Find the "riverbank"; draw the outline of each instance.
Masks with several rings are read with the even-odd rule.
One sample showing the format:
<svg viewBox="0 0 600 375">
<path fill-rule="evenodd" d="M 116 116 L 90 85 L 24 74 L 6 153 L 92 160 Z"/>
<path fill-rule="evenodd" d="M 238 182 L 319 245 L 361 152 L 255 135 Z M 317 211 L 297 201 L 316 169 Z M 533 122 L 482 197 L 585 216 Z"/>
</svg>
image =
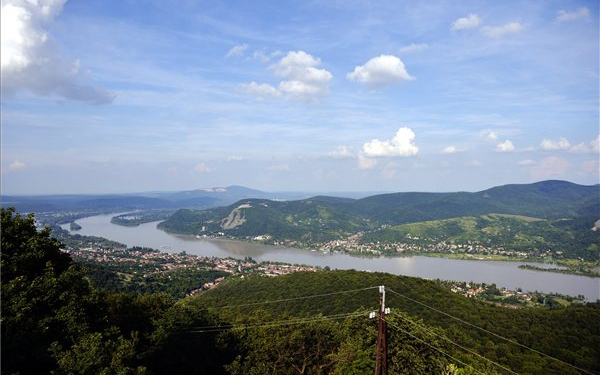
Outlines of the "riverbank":
<svg viewBox="0 0 600 375">
<path fill-rule="evenodd" d="M 496 254 L 462 253 L 455 253 L 420 251 L 413 250 L 400 252 L 379 252 L 349 251 L 339 247 L 335 250 L 323 248 L 322 244 L 306 244 L 296 241 L 274 241 L 270 238 L 261 237 L 260 239 L 250 238 L 239 238 L 225 235 L 219 236 L 204 235 L 199 238 L 214 241 L 235 241 L 246 244 L 273 246 L 280 246 L 301 251 L 316 251 L 324 253 L 339 254 L 343 254 L 358 258 L 400 258 L 418 256 L 458 260 L 488 261 L 536 263 L 545 265 L 547 267 L 541 267 L 533 265 L 520 265 L 519 268 L 529 270 L 551 272 L 580 276 L 593 277 L 600 277 L 600 272 L 594 270 L 600 270 L 600 262 L 593 262 L 568 259 L 551 259 L 535 257 L 502 255 Z M 176 235 L 183 235 L 158 227 L 157 229 L 164 231 L 166 233 Z M 555 265 L 560 267 L 549 267 Z"/>
<path fill-rule="evenodd" d="M 591 277 L 600 278 L 600 273 L 592 271 L 592 270 L 583 266 L 579 266 L 572 268 L 547 268 L 539 267 L 532 265 L 520 265 L 519 268 L 524 269 L 543 272 L 549 272 L 565 274 L 571 274 L 575 275 Z"/>
<path fill-rule="evenodd" d="M 536 258 L 518 258 L 494 255 L 451 254 L 439 253 L 422 253 L 418 255 L 450 259 L 476 260 L 491 261 L 502 261 L 523 262 L 543 264 L 548 267 L 541 267 L 527 264 L 518 266 L 520 268 L 530 270 L 574 275 L 592 277 L 600 277 L 600 262 L 594 262 L 574 260 L 552 260 Z M 560 266 L 565 268 L 549 267 L 552 265 Z"/>
<path fill-rule="evenodd" d="M 100 215 L 77 220 L 82 227 L 77 233 L 81 235 L 103 237 L 125 244 L 130 247 L 137 246 L 156 248 L 169 253 L 178 253 L 182 251 L 201 256 L 243 259 L 250 256 L 258 262 L 267 261 L 309 265 L 340 270 L 351 269 L 419 277 L 429 279 L 464 280 L 489 284 L 493 283 L 511 290 L 515 290 L 520 287 L 524 290 L 571 295 L 585 295 L 587 301 L 595 301 L 600 298 L 600 290 L 597 279 L 582 276 L 530 271 L 518 268 L 519 260 L 503 261 L 497 258 L 492 261 L 477 259 L 450 259 L 446 257 L 416 256 L 412 254 L 378 255 L 362 253 L 355 256 L 340 252 L 320 251 L 313 245 L 312 251 L 300 250 L 282 245 L 272 246 L 263 243 L 229 239 L 225 236 L 206 237 L 191 235 L 170 234 L 158 229 L 156 222 L 142 224 L 135 227 L 125 227 L 109 223 L 114 215 Z M 69 229 L 67 224 L 64 229 Z"/>
<path fill-rule="evenodd" d="M 540 264 L 545 266 L 529 265 L 523 265 L 519 268 L 526 270 L 590 277 L 600 277 L 600 262 L 594 262 L 571 259 L 553 259 L 529 256 L 527 253 L 504 250 L 500 252 L 487 248 L 485 253 L 477 252 L 452 252 L 426 251 L 417 245 L 401 246 L 401 251 L 394 251 L 374 248 L 370 246 L 365 247 L 358 242 L 360 236 L 351 236 L 344 240 L 336 241 L 337 246 L 333 247 L 329 244 L 318 243 L 308 244 L 293 240 L 276 240 L 269 236 L 246 237 L 242 238 L 224 235 L 209 235 L 197 236 L 173 232 L 157 226 L 154 228 L 169 235 L 182 236 L 188 236 L 195 239 L 205 239 L 211 241 L 217 241 L 222 240 L 239 242 L 241 247 L 245 244 L 272 246 L 304 251 L 308 250 L 326 254 L 343 254 L 358 258 L 369 258 L 373 259 L 382 257 L 399 258 L 415 256 L 459 260 L 493 261 L 508 262 L 523 262 Z M 157 210 L 146 212 L 122 212 L 111 215 L 110 223 L 125 228 L 131 228 L 159 222 L 168 214 L 169 210 Z M 560 267 L 549 267 L 555 265 Z"/>
<path fill-rule="evenodd" d="M 266 261 L 257 262 L 250 257 L 244 259 L 209 257 L 189 254 L 184 251 L 177 253 L 165 253 L 156 249 L 139 247 L 128 247 L 123 244 L 96 237 L 74 236 L 62 229 L 55 233 L 66 246 L 62 250 L 86 268 L 97 287 L 112 292 L 146 293 L 159 291 L 171 294 L 179 298 L 189 295 L 195 295 L 215 287 L 226 278 L 256 275 L 274 277 L 299 272 L 326 272 L 331 267 L 324 267 L 282 263 Z M 585 297 L 581 295 L 573 296 L 533 291 L 523 291 L 519 288 L 512 289 L 498 288 L 492 284 L 436 279 L 435 281 L 466 297 L 480 300 L 500 306 L 513 308 L 524 307 L 553 307 L 585 304 Z"/>
</svg>

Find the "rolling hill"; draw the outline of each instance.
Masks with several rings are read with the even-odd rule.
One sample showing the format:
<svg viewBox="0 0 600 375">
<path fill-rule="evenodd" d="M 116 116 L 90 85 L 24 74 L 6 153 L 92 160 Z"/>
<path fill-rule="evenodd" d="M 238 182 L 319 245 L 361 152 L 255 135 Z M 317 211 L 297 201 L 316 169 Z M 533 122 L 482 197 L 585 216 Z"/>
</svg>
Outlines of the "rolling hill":
<svg viewBox="0 0 600 375">
<path fill-rule="evenodd" d="M 211 234 L 224 232 L 228 235 L 238 237 L 251 237 L 267 235 L 273 238 L 297 240 L 306 243 L 320 242 L 342 237 L 367 228 L 374 228 L 368 219 L 356 214 L 342 205 L 314 199 L 281 202 L 265 200 L 250 199 L 241 201 L 231 206 L 199 211 L 186 209 L 177 211 L 165 221 L 159 224 L 159 228 L 171 232 L 193 234 Z"/>
<path fill-rule="evenodd" d="M 376 308 L 378 301 L 377 289 L 365 289 L 380 285 L 386 286 L 386 305 L 394 311 L 406 314 L 434 329 L 443 329 L 448 338 L 508 367 L 517 372 L 530 374 L 569 373 L 576 375 L 577 371 L 539 354 L 543 352 L 561 360 L 596 373 L 600 368 L 598 353 L 600 334 L 597 322 L 600 316 L 597 304 L 584 307 L 574 307 L 559 309 L 515 309 L 501 308 L 455 294 L 433 281 L 416 278 L 386 274 L 351 271 L 327 271 L 312 273 L 299 273 L 273 278 L 259 277 L 227 280 L 214 289 L 187 300 L 188 304 L 214 311 L 227 321 L 243 323 L 250 321 L 254 318 L 267 316 L 274 320 L 288 316 L 303 317 L 308 316 L 342 314 L 358 310 L 367 311 Z M 537 353 L 503 340 L 494 334 L 514 340 L 538 351 Z M 487 332 L 474 328 L 483 327 Z"/>
<path fill-rule="evenodd" d="M 193 234 L 214 234 L 219 233 L 238 238 L 256 237 L 296 241 L 308 244 L 343 238 L 354 233 L 368 231 L 385 226 L 431 221 L 462 217 L 461 239 L 486 237 L 494 232 L 493 227 L 505 226 L 495 231 L 505 233 L 512 224 L 524 229 L 522 245 L 538 244 L 536 238 L 542 235 L 560 236 L 565 233 L 559 231 L 569 223 L 556 223 L 560 219 L 576 219 L 584 221 L 578 224 L 580 228 L 591 228 L 600 215 L 600 185 L 584 186 L 564 181 L 544 181 L 532 184 L 500 186 L 474 193 L 461 192 L 453 193 L 404 193 L 384 194 L 358 199 L 354 199 L 320 196 L 302 200 L 281 202 L 261 199 L 246 199 L 229 206 L 201 211 L 183 210 L 176 212 L 158 227 L 170 232 Z M 447 238 L 458 222 L 451 221 L 437 225 L 429 224 L 427 235 L 435 238 L 441 235 L 432 232 L 434 226 Z M 486 220 L 496 221 L 485 230 L 476 232 L 465 230 L 470 225 L 475 227 L 483 225 L 481 215 L 499 214 Z M 395 240 L 393 233 L 404 236 L 402 230 L 392 228 L 378 234 Z M 516 215 L 533 218 L 527 219 L 500 215 Z M 511 244 L 516 243 L 515 235 L 511 235 Z"/>
<path fill-rule="evenodd" d="M 453 253 L 469 253 L 476 245 L 491 249 L 508 249 L 512 251 L 526 253 L 531 257 L 542 258 L 549 255 L 555 258 L 582 259 L 592 261 L 599 261 L 598 246 L 600 239 L 600 232 L 592 230 L 593 219 L 583 218 L 556 219 L 552 220 L 515 215 L 501 214 L 488 214 L 479 216 L 469 216 L 397 225 L 366 233 L 361 239 L 361 243 L 406 243 L 415 244 L 421 247 L 431 247 L 441 243 L 454 246 Z"/>
</svg>

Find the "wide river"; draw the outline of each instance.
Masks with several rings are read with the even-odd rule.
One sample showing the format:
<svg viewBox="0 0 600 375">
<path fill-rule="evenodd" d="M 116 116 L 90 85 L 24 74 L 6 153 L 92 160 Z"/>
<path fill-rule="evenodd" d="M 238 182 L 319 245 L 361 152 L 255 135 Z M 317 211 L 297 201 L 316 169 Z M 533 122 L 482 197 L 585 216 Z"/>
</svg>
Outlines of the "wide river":
<svg viewBox="0 0 600 375">
<path fill-rule="evenodd" d="M 526 270 L 517 268 L 524 262 L 460 260 L 420 256 L 367 258 L 340 254 L 323 253 L 318 251 L 303 250 L 221 239 L 199 239 L 190 235 L 179 235 L 169 234 L 157 228 L 157 222 L 148 223 L 135 227 L 125 227 L 110 223 L 112 215 L 100 215 L 76 220 L 83 228 L 76 232 L 83 235 L 99 236 L 131 246 L 141 246 L 154 248 L 166 252 L 177 252 L 185 251 L 191 255 L 242 258 L 250 257 L 258 261 L 271 261 L 319 266 L 323 267 L 328 266 L 333 269 L 351 269 L 371 271 L 378 271 L 424 278 L 494 283 L 499 286 L 514 290 L 520 287 L 526 291 L 534 291 L 553 292 L 571 295 L 584 295 L 587 300 L 594 301 L 600 298 L 600 278 Z M 542 267 L 547 265 L 535 264 Z"/>
</svg>

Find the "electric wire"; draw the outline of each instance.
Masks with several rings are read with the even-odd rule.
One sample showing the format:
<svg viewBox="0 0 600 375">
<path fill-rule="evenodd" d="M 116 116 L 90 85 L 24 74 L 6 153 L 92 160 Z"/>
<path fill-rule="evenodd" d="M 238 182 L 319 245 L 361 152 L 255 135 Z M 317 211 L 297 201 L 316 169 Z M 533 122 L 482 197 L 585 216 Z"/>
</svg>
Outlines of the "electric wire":
<svg viewBox="0 0 600 375">
<path fill-rule="evenodd" d="M 579 371 L 589 374 L 594 375 L 594 373 L 576 366 L 544 353 L 520 343 L 513 339 L 510 339 L 493 332 L 457 317 L 435 308 L 412 298 L 397 292 L 387 287 L 385 289 L 390 292 L 432 310 L 456 320 L 460 322 L 480 330 L 523 348 L 530 350 L 536 353 L 556 361 L 573 368 Z"/>
<path fill-rule="evenodd" d="M 260 323 L 256 323 L 232 325 L 198 327 L 198 329 L 194 329 L 183 331 L 189 333 L 200 333 L 217 332 L 235 329 L 248 329 L 264 327 L 273 327 L 291 325 L 310 323 L 319 321 L 343 319 L 350 317 L 356 317 L 367 314 L 363 312 L 357 313 L 358 312 L 351 313 L 337 314 L 326 316 L 318 316 L 295 319 L 290 320 L 286 319 L 283 319 Z"/>
<path fill-rule="evenodd" d="M 200 327 L 196 330 L 185 331 L 192 333 L 200 333 L 215 332 L 233 329 L 247 329 L 263 327 L 270 327 L 309 323 L 328 319 L 333 320 L 362 315 L 365 313 L 348 313 L 327 316 L 311 317 L 292 320 L 278 320 L 264 323 L 233 325 L 215 326 Z M 554 360 L 578 370 L 593 375 L 593 373 L 575 366 L 513 340 L 507 338 L 440 310 L 386 287 L 385 289 L 394 294 L 468 325 L 483 331 L 514 344 Z M 291 301 L 302 300 L 356 292 L 380 288 L 378 286 L 369 287 L 350 290 L 318 294 L 296 297 L 241 304 L 212 307 L 213 309 L 218 310 L 233 308 L 253 306 Z M 432 331 L 422 327 L 425 330 L 453 344 L 470 353 L 480 357 L 514 374 L 515 372 L 451 340 Z M 390 324 L 445 355 L 446 355 L 472 368 L 471 366 L 434 347 L 422 340 L 394 325 L 388 322 Z M 481 373 L 475 369 L 477 373 Z"/>
<path fill-rule="evenodd" d="M 243 304 L 233 305 L 228 305 L 217 307 L 209 307 L 216 310 L 220 310 L 230 308 L 245 307 L 265 304 L 276 303 L 314 298 L 321 297 L 343 294 L 368 290 L 380 288 L 377 286 L 372 286 L 374 287 L 369 287 L 343 291 L 334 292 L 319 294 L 304 296 L 281 299 L 256 302 Z"/>
<path fill-rule="evenodd" d="M 375 289 L 379 288 L 379 286 L 374 286 L 372 287 L 368 287 L 356 289 L 341 291 L 326 293 L 317 294 L 305 296 L 295 297 L 283 299 L 272 300 L 257 302 L 243 304 L 233 305 L 229 305 L 213 307 L 207 307 L 219 311 L 228 308 L 244 307 L 261 305 L 265 304 L 278 303 L 290 301 L 307 299 L 328 296 L 357 292 Z M 206 327 L 198 327 L 202 329 L 207 328 L 213 328 L 228 327 L 225 325 L 220 326 Z M 188 329 L 195 327 L 186 327 Z"/>
<path fill-rule="evenodd" d="M 386 321 L 386 324 L 401 331 L 422 343 L 435 350 L 451 358 L 461 364 L 470 368 L 474 371 L 479 374 L 486 375 L 486 374 L 476 369 L 472 366 L 457 358 L 451 355 L 436 347 L 424 340 L 423 340 L 407 331 L 398 326 L 393 323 Z"/>
<path fill-rule="evenodd" d="M 432 330 L 427 328 L 401 316 L 401 315 L 394 312 L 391 312 L 396 316 L 403 320 L 408 322 L 422 329 L 427 332 L 431 333 L 431 334 L 451 343 L 452 344 L 468 352 L 489 362 L 513 374 L 518 374 L 509 368 L 502 365 L 470 349 L 465 347 L 442 335 L 437 333 Z"/>
</svg>

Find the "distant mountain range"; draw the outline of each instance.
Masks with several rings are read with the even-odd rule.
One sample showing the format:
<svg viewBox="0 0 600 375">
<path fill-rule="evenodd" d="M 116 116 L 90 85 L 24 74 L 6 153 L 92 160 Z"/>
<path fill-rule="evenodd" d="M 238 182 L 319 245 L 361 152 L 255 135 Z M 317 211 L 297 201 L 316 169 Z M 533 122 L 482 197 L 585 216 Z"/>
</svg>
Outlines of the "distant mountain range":
<svg viewBox="0 0 600 375">
<path fill-rule="evenodd" d="M 101 211 L 112 212 L 133 210 L 170 209 L 174 210 L 184 208 L 202 209 L 232 204 L 239 200 L 249 198 L 280 199 L 299 199 L 298 193 L 294 194 L 269 193 L 239 186 L 229 186 L 177 192 L 160 192 L 125 194 L 79 195 L 5 196 L 0 196 L 0 204 L 4 207 L 14 207 L 20 212 L 45 212 L 70 210 Z"/>
<path fill-rule="evenodd" d="M 32 212 L 75 211 L 93 211 L 112 212 L 132 210 L 175 209 L 187 208 L 194 209 L 203 209 L 229 205 L 243 199 L 254 198 L 266 199 L 279 201 L 284 200 L 294 200 L 306 198 L 315 195 L 308 192 L 267 192 L 240 186 L 203 188 L 194 190 L 174 192 L 154 192 L 123 194 L 60 195 L 21 196 L 11 195 L 0 195 L 0 206 L 5 207 L 15 207 L 18 212 Z M 356 192 L 332 193 L 333 194 L 353 198 L 369 196 L 374 193 Z"/>
</svg>

